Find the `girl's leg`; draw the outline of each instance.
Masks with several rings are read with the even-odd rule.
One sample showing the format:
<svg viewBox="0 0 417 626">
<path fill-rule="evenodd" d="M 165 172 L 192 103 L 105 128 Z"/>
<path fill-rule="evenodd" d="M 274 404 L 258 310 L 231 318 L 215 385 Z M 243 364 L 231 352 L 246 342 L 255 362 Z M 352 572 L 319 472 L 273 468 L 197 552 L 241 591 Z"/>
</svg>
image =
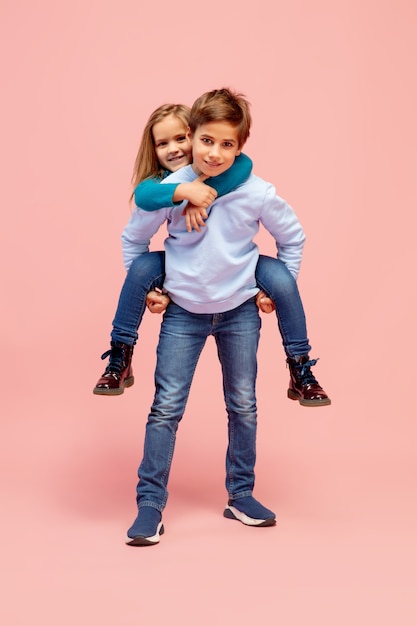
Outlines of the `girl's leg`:
<svg viewBox="0 0 417 626">
<path fill-rule="evenodd" d="M 162 289 L 165 273 L 165 252 L 151 252 L 140 256 L 133 262 L 128 272 L 124 283 L 121 292 L 111 334 L 111 348 L 102 355 L 102 359 L 109 357 L 109 362 L 102 376 L 93 390 L 94 395 L 119 395 L 123 393 L 125 387 L 130 387 L 134 382 L 133 372 L 131 364 L 133 349 L 138 337 L 137 331 L 142 319 L 146 306 L 146 297 L 148 292 L 157 287 Z"/>
<path fill-rule="evenodd" d="M 282 261 L 260 254 L 256 272 L 257 285 L 275 302 L 278 324 L 290 372 L 290 383 L 287 394 L 290 399 L 297 400 L 304 406 L 322 406 L 331 404 L 330 399 L 319 384 L 312 373 L 310 367 L 316 364 L 316 359 L 309 360 L 310 345 L 307 336 L 306 321 L 303 306 L 296 281 Z"/>
<path fill-rule="evenodd" d="M 158 251 L 144 254 L 134 260 L 128 272 L 124 283 L 121 292 L 111 334 L 112 341 L 122 343 L 131 346 L 135 346 L 138 336 L 137 331 L 142 319 L 146 306 L 146 296 L 149 291 L 156 288 L 162 288 L 165 275 L 165 252 Z"/>
<path fill-rule="evenodd" d="M 275 305 L 278 324 L 286 356 L 290 358 L 309 354 L 311 348 L 307 336 L 306 321 L 303 306 L 296 281 L 282 261 L 268 256 L 260 255 L 257 266 L 256 273 L 257 284 L 273 301 Z"/>
</svg>

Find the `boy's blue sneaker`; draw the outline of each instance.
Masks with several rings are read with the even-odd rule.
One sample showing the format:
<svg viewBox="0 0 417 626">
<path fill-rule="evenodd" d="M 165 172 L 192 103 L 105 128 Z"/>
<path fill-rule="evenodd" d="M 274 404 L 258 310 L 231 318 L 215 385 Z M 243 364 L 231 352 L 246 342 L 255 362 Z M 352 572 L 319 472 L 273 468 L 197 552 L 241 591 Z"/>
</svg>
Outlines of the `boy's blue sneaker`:
<svg viewBox="0 0 417 626">
<path fill-rule="evenodd" d="M 126 544 L 133 546 L 144 546 L 153 545 L 159 543 L 160 537 L 164 532 L 164 527 L 161 520 L 161 514 L 159 510 L 149 506 L 145 506 L 140 508 L 136 519 L 127 532 Z"/>
<path fill-rule="evenodd" d="M 257 501 L 253 496 L 248 496 L 229 501 L 224 511 L 224 517 L 242 522 L 244 525 L 263 527 L 276 525 L 276 515 Z"/>
</svg>

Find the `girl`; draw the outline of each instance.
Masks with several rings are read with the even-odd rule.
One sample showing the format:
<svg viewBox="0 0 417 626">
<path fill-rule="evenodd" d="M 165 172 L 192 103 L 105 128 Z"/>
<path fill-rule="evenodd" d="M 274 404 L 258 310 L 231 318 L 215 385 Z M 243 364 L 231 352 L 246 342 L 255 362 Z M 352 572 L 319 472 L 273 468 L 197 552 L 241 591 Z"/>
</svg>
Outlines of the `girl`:
<svg viewBox="0 0 417 626">
<path fill-rule="evenodd" d="M 152 113 L 145 127 L 134 167 L 132 182 L 134 190 L 131 197 L 142 210 L 151 211 L 188 201 L 185 211 L 185 226 L 188 231 L 202 227 L 207 216 L 206 209 L 219 196 L 228 193 L 244 182 L 251 173 L 252 161 L 242 154 L 236 158 L 232 167 L 221 175 L 210 178 L 210 186 L 204 182 L 208 177 L 201 176 L 191 183 L 181 184 L 160 183 L 164 178 L 192 161 L 191 146 L 187 133 L 190 110 L 188 106 L 167 104 L 160 107 Z M 141 322 L 146 305 L 153 312 L 163 312 L 169 301 L 169 297 L 156 291 L 163 288 L 165 268 L 163 251 L 145 253 L 132 261 L 121 292 L 111 334 L 111 348 L 102 355 L 101 359 L 110 358 L 105 371 L 93 390 L 94 395 L 121 395 L 125 388 L 133 385 L 132 355 L 138 336 L 137 330 Z M 330 400 L 313 375 L 310 368 L 317 362 L 309 359 L 310 346 L 308 341 L 304 311 L 295 279 L 280 260 L 260 255 L 256 273 L 257 284 L 260 290 L 256 301 L 260 309 L 268 313 L 275 309 L 291 376 L 287 394 L 290 399 L 297 400 L 304 406 L 321 406 L 330 404 Z"/>
</svg>

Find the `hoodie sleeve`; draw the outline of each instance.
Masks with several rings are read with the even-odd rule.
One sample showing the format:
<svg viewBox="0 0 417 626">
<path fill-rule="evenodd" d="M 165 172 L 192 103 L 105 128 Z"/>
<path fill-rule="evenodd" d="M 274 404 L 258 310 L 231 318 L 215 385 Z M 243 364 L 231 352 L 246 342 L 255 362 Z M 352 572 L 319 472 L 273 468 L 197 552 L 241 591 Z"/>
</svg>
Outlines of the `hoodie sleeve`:
<svg viewBox="0 0 417 626">
<path fill-rule="evenodd" d="M 160 226 L 164 223 L 168 216 L 169 208 L 161 209 L 160 211 L 146 212 L 140 208 L 136 208 L 133 213 L 121 236 L 122 242 L 123 260 L 126 270 L 129 270 L 131 264 L 136 257 L 149 251 L 150 238 L 158 231 Z"/>
<path fill-rule="evenodd" d="M 285 263 L 292 275 L 297 279 L 300 268 L 305 240 L 305 235 L 301 225 L 292 207 L 283 199 L 277 195 L 273 185 L 268 185 L 263 204 L 260 216 L 260 221 L 275 239 L 278 251 L 277 257 Z"/>
</svg>

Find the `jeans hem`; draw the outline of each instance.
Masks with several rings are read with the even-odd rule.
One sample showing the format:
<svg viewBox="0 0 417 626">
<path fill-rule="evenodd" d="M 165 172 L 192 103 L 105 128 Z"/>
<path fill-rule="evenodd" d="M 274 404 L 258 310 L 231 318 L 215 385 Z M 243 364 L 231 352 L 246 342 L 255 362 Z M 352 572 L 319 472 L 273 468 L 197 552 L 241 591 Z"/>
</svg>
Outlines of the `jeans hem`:
<svg viewBox="0 0 417 626">
<path fill-rule="evenodd" d="M 235 494 L 229 494 L 229 499 L 232 500 L 237 500 L 244 497 L 252 496 L 252 490 L 245 490 L 245 491 Z"/>
<path fill-rule="evenodd" d="M 161 514 L 163 512 L 164 506 L 154 502 L 146 500 L 147 501 L 139 502 L 138 505 L 138 509 L 146 507 L 156 508 Z"/>
</svg>

